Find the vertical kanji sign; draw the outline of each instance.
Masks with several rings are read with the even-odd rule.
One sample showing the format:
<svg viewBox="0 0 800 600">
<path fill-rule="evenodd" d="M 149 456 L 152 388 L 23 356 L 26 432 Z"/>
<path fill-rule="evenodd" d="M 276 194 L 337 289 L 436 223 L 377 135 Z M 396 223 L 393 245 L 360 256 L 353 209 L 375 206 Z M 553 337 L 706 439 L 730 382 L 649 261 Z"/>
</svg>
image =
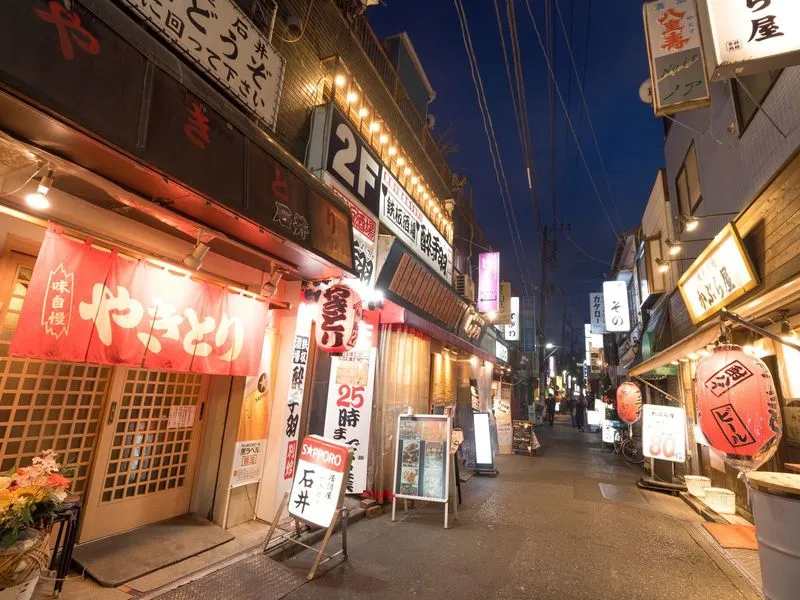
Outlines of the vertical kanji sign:
<svg viewBox="0 0 800 600">
<path fill-rule="evenodd" d="M 253 112 L 271 128 L 275 127 L 284 71 L 284 60 L 276 52 L 260 29 L 230 0 L 123 0 L 164 38 L 221 85 L 239 102 Z M 202 143 L 202 136 L 193 136 L 193 143 Z M 202 115 L 198 114 L 195 119 L 202 121 Z"/>
<path fill-rule="evenodd" d="M 321 527 L 329 527 L 337 510 L 341 505 L 346 472 L 349 466 L 349 450 L 347 446 L 315 435 L 308 435 L 303 440 L 297 463 L 296 473 L 289 497 L 288 511 L 293 516 Z"/>
<path fill-rule="evenodd" d="M 657 0 L 644 4 L 644 23 L 647 42 L 655 114 L 661 116 L 689 109 L 710 105 L 710 93 L 706 72 L 695 0 Z"/>
<path fill-rule="evenodd" d="M 249 296 L 244 296 L 208 282 L 177 274 L 143 260 L 137 260 L 66 237 L 49 229 L 40 251 L 10 350 L 11 355 L 65 361 L 126 365 L 154 369 L 229 375 L 254 375 L 258 372 L 268 311 L 267 303 Z"/>
</svg>

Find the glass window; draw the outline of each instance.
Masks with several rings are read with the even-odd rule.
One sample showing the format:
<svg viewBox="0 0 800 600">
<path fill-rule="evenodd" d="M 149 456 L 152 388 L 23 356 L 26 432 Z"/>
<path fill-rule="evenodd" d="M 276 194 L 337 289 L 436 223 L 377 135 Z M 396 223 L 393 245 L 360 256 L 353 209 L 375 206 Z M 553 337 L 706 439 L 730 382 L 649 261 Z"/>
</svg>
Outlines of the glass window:
<svg viewBox="0 0 800 600">
<path fill-rule="evenodd" d="M 697 156 L 694 142 L 693 141 L 687 153 L 683 163 L 679 169 L 675 184 L 678 198 L 678 207 L 681 215 L 688 216 L 693 214 L 702 200 L 702 194 Z"/>
<path fill-rule="evenodd" d="M 763 103 L 783 70 L 779 69 L 757 73 L 732 80 L 732 90 L 738 125 L 739 134 L 742 135 L 759 110 L 758 105 Z"/>
</svg>

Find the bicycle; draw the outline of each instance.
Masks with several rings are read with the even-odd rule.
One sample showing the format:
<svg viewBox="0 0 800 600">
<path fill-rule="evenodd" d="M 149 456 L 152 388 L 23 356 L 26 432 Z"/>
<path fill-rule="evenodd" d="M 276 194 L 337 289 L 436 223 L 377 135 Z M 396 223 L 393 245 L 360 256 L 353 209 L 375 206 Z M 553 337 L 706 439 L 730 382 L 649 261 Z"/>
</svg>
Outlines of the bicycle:
<svg viewBox="0 0 800 600">
<path fill-rule="evenodd" d="M 642 464 L 645 459 L 643 453 L 641 437 L 632 434 L 629 428 L 619 428 L 615 433 L 613 445 L 613 452 L 617 454 L 621 454 L 626 461 L 632 464 Z"/>
</svg>

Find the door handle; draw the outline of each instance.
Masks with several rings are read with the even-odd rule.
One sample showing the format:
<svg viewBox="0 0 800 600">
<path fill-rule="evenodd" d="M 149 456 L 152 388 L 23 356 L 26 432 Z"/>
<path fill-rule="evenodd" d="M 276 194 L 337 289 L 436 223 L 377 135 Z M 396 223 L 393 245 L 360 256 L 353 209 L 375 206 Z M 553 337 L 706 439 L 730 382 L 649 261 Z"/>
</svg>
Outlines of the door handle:
<svg viewBox="0 0 800 600">
<path fill-rule="evenodd" d="M 107 425 L 111 425 L 113 423 L 115 416 L 117 406 L 117 402 L 116 401 L 112 401 L 109 412 L 108 420 L 107 421 Z"/>
</svg>

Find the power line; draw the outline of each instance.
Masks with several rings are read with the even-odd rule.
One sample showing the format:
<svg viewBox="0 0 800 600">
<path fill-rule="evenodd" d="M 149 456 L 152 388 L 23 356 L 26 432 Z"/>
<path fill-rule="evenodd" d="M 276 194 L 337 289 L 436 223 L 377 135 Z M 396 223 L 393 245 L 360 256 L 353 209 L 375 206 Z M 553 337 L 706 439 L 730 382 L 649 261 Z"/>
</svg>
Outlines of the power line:
<svg viewBox="0 0 800 600">
<path fill-rule="evenodd" d="M 571 130 L 589 178 L 596 196 L 603 210 L 604 215 L 615 237 L 618 239 L 619 235 L 611 219 L 606 206 L 600 194 L 596 183 L 591 173 L 588 163 L 565 105 L 564 100 L 556 80 L 552 65 L 547 56 L 547 53 L 540 32 L 531 8 L 529 0 L 525 0 L 526 7 L 534 28 L 538 41 L 546 62 L 551 79 L 553 80 L 555 89 L 563 109 L 564 109 L 567 122 Z"/>
<path fill-rule="evenodd" d="M 604 159 L 600 148 L 595 130 L 582 84 L 578 80 L 578 88 L 591 133 L 598 156 L 606 184 L 620 229 L 623 228 L 616 201 L 611 186 Z M 569 56 L 572 67 L 577 77 L 578 71 L 574 56 L 563 18 L 558 0 L 553 0 L 555 5 L 562 31 L 565 38 Z"/>
<path fill-rule="evenodd" d="M 528 271 L 527 262 L 522 259 L 518 247 L 524 251 L 524 246 L 520 235 L 502 162 L 484 90 L 482 81 L 463 6 L 460 0 L 454 0 L 462 33 L 462 37 L 469 61 L 471 74 L 476 92 L 489 147 L 493 165 L 510 233 L 511 233 L 512 243 L 526 295 L 530 295 L 525 272 Z M 522 257 L 526 256 L 522 251 Z"/>
</svg>

